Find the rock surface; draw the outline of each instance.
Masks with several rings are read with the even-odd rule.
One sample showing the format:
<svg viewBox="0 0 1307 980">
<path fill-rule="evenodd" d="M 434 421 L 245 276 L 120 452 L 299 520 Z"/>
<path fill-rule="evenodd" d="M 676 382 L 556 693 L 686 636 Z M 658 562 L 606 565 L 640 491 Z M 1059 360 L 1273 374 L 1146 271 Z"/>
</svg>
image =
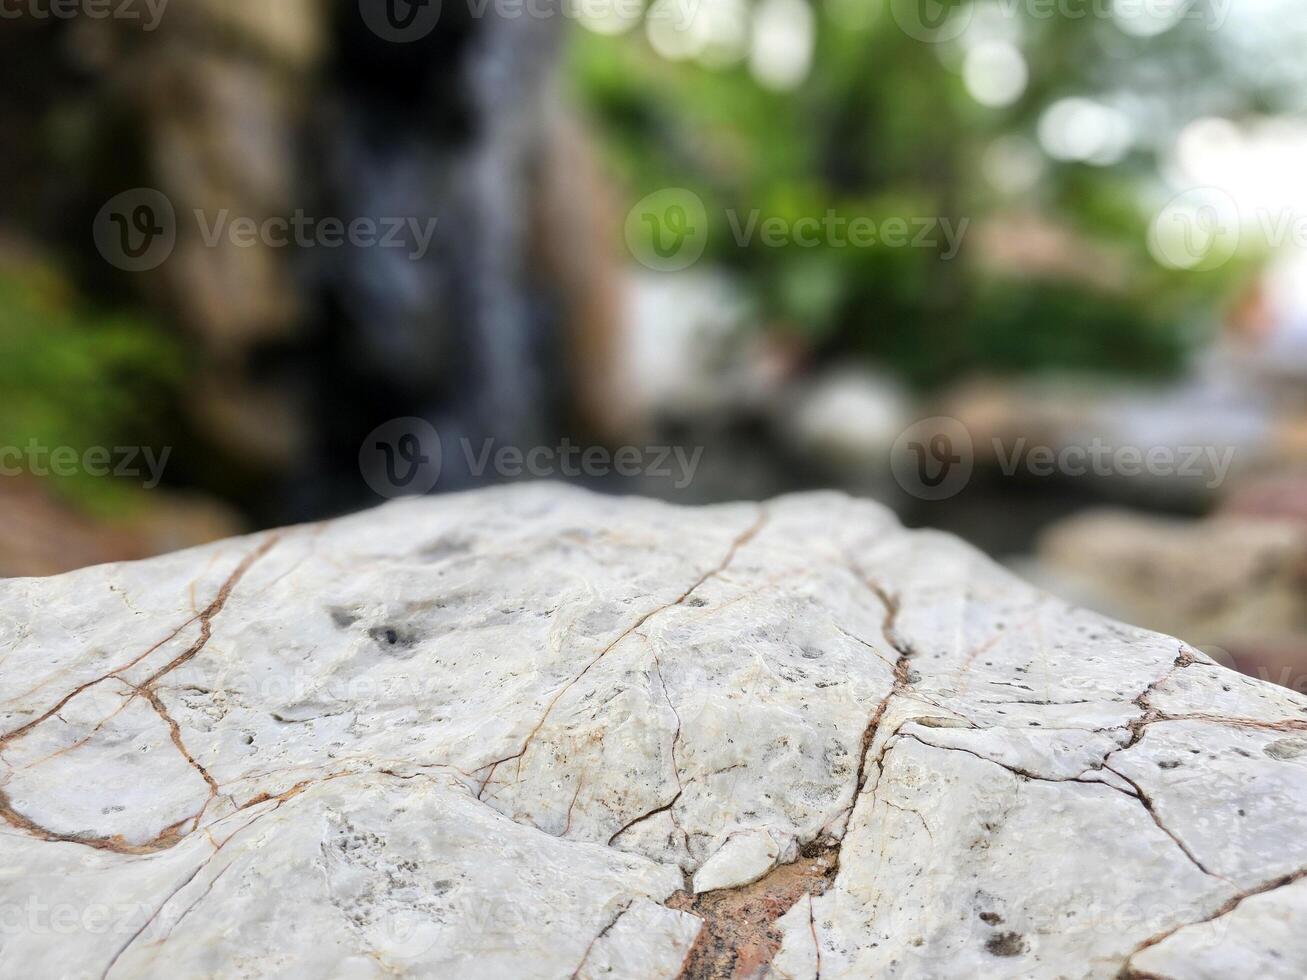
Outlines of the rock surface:
<svg viewBox="0 0 1307 980">
<path fill-rule="evenodd" d="M 1038 593 L 947 535 L 904 532 L 881 507 L 826 494 L 693 510 L 536 486 L 401 503 L 343 520 L 238 539 L 154 560 L 0 584 L 0 974 L 51 977 L 932 977 L 1300 977 L 1307 969 L 1307 699 L 1220 668 L 1177 640 L 1116 624 Z"/>
<path fill-rule="evenodd" d="M 1055 523 L 1041 535 L 1037 563 L 1020 570 L 1033 581 L 1095 610 L 1145 627 L 1184 637 L 1214 658 L 1251 676 L 1307 692 L 1307 525 L 1278 515 L 1274 519 L 1231 512 L 1193 522 L 1128 511 L 1100 509 L 1083 512 Z"/>
</svg>

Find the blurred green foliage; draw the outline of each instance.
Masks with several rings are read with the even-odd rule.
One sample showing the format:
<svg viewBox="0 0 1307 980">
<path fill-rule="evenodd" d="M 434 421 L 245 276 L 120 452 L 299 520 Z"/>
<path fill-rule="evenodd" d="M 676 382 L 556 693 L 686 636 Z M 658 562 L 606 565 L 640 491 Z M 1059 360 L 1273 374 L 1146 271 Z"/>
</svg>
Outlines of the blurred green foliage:
<svg viewBox="0 0 1307 980">
<path fill-rule="evenodd" d="M 1186 355 L 1219 318 L 1221 301 L 1249 271 L 1241 261 L 1202 275 L 1161 269 L 1147 252 L 1147 190 L 1157 174 L 1157 160 L 1139 148 L 1111 167 L 1047 161 L 1038 184 L 1016 195 L 995 189 L 980 163 L 998 136 L 1021 135 L 1033 149 L 1039 113 L 1055 98 L 1095 92 L 1142 58 L 1143 42 L 1123 36 L 1105 47 L 1106 24 L 1055 18 L 1029 21 L 1024 47 L 1031 79 L 1021 100 L 1001 110 L 982 106 L 969 95 L 949 47 L 909 39 L 877 0 L 865 0 L 876 9 L 857 26 L 833 15 L 834 3 L 815 4 L 817 45 L 810 76 L 794 91 L 773 93 L 756 82 L 744 61 L 723 69 L 666 60 L 652 49 L 641 30 L 612 38 L 577 30 L 569 64 L 574 87 L 601 134 L 607 159 L 632 202 L 663 187 L 684 187 L 704 198 L 710 222 L 707 260 L 737 274 L 769 327 L 796 332 L 817 352 L 858 353 L 920 385 L 936 385 L 973 372 L 1023 372 L 1048 367 L 1161 377 L 1181 369 Z M 763 218 L 812 216 L 930 218 L 969 222 L 960 255 L 950 261 L 940 249 L 837 244 L 767 246 L 756 237 L 741 247 L 731 231 L 756 210 Z M 978 231 L 988 218 L 1034 214 L 1082 244 L 1087 255 L 1110 254 L 1127 273 L 1110 289 L 1089 275 L 1032 276 L 984 263 Z M 1177 28 L 1150 50 L 1195 69 L 1211 67 L 1201 30 Z"/>
<path fill-rule="evenodd" d="M 149 445 L 161 450 L 159 438 L 170 430 L 169 406 L 175 404 L 185 373 L 185 360 L 177 341 L 136 316 L 117 312 L 98 313 L 87 310 L 73 289 L 48 266 L 32 264 L 0 272 L 0 389 L 5 409 L 0 416 L 0 444 L 24 450 L 33 441 L 47 450 L 67 445 L 81 454 L 88 448 Z M 135 506 L 139 489 L 120 480 L 81 474 L 50 478 L 51 485 L 88 509 L 111 517 Z"/>
</svg>

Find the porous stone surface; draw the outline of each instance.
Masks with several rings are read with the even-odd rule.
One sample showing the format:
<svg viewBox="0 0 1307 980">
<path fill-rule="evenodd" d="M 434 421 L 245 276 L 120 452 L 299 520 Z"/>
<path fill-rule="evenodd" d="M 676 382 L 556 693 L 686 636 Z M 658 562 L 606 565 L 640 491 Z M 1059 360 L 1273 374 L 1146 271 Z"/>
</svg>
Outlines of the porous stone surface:
<svg viewBox="0 0 1307 980">
<path fill-rule="evenodd" d="M 1182 642 L 1106 620 L 1037 592 L 948 535 L 903 531 L 883 508 L 830 493 L 694 510 L 540 485 L 397 503 L 343 520 L 240 538 L 158 559 L 0 585 L 0 975 L 55 977 L 999 977 L 1298 977 L 1307 971 L 1307 699 L 1220 668 Z"/>
</svg>

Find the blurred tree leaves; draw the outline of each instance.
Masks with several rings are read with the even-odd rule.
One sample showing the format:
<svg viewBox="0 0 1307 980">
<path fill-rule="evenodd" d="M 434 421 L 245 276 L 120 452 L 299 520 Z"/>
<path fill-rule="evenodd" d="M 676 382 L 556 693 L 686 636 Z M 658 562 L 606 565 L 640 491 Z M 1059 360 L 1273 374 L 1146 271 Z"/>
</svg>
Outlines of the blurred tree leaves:
<svg viewBox="0 0 1307 980">
<path fill-rule="evenodd" d="M 1129 89 L 1146 99 L 1171 93 L 1167 66 L 1179 66 L 1185 78 L 1206 73 L 1208 94 L 1218 63 L 1202 24 L 1186 24 L 1151 42 L 1125 36 L 1106 18 L 1020 17 L 1017 25 L 1031 80 L 1020 100 L 1003 110 L 981 106 L 965 90 L 956 49 L 915 41 L 899 28 L 883 2 L 867 0 L 869 14 L 851 19 L 836 0 L 815 4 L 818 28 L 812 75 L 793 92 L 773 93 L 755 82 L 745 62 L 722 70 L 662 59 L 638 30 L 614 39 L 578 30 L 571 52 L 571 79 L 605 140 L 608 157 L 631 202 L 664 186 L 686 187 L 704 198 L 710 222 L 708 260 L 736 272 L 770 327 L 793 331 L 819 352 L 858 354 L 890 367 L 917 384 L 937 385 L 971 372 L 1016 372 L 1067 368 L 1151 376 L 1173 374 L 1219 312 L 1219 301 L 1249 269 L 1243 262 L 1201 275 L 1161 270 L 1147 253 L 1146 184 L 1156 176 L 1157 160 L 1139 146 L 1112 167 L 1046 161 L 1040 181 L 1023 191 L 999 190 L 986 177 L 981 159 L 997 137 L 1016 134 L 1035 146 L 1040 112 L 1059 97 Z M 755 237 L 741 244 L 733 233 L 753 213 L 792 220 L 807 216 L 932 218 L 971 223 L 960 255 L 949 261 L 939 248 L 788 244 L 771 248 Z M 1109 289 L 1092 268 L 1030 275 L 1018 260 L 1009 270 L 986 260 L 979 228 L 989 217 L 1034 214 L 1082 244 L 1085 256 L 1108 255 L 1125 271 Z M 1225 93 L 1218 97 L 1243 106 L 1256 98 Z M 1186 83 L 1191 112 L 1203 105 Z"/>
<path fill-rule="evenodd" d="M 175 404 L 186 372 L 179 343 L 132 314 L 89 312 L 69 285 L 47 265 L 29 264 L 0 272 L 0 388 L 4 393 L 0 429 L 0 444 L 24 451 L 33 440 L 46 451 L 67 445 L 82 454 L 87 448 L 149 445 L 160 450 L 159 437 L 171 430 L 167 406 Z M 50 477 L 54 486 L 90 509 L 110 514 L 131 506 L 137 488 L 123 481 L 79 473 L 74 476 Z"/>
</svg>

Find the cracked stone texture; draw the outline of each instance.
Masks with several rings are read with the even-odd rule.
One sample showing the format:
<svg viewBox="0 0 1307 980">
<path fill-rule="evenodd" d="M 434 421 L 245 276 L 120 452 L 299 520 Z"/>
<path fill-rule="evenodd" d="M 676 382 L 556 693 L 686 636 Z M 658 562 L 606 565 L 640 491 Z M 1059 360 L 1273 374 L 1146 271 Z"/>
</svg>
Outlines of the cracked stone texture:
<svg viewBox="0 0 1307 980">
<path fill-rule="evenodd" d="M 903 531 L 883 508 L 830 493 L 692 510 L 536 485 L 392 504 L 361 515 L 49 579 L 0 581 L 0 976 L 127 977 L 507 977 L 1298 977 L 1307 972 L 1307 699 L 1223 669 L 1179 641 L 1112 622 L 1037 592 L 948 535 Z"/>
</svg>

